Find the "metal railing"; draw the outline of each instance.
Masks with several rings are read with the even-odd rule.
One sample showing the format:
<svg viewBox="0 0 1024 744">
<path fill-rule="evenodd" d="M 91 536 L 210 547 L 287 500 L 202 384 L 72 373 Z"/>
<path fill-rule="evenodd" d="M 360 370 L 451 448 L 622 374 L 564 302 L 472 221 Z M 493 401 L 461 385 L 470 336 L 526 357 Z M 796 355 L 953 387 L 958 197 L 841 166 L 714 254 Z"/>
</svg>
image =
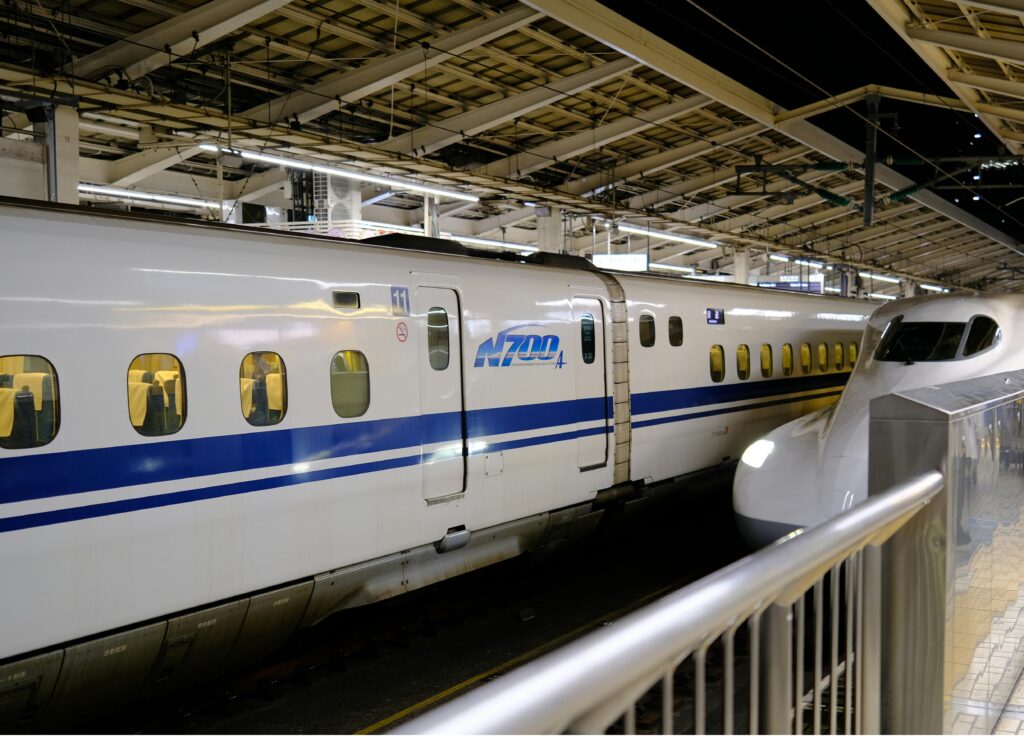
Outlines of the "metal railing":
<svg viewBox="0 0 1024 744">
<path fill-rule="evenodd" d="M 943 489 L 943 475 L 933 469 L 877 496 L 819 526 L 772 545 L 666 597 L 611 627 L 593 634 L 394 730 L 401 734 L 602 733 L 608 731 L 631 734 L 642 730 L 665 733 L 879 733 L 880 546 Z M 750 670 L 738 675 L 737 656 L 746 653 Z"/>
</svg>

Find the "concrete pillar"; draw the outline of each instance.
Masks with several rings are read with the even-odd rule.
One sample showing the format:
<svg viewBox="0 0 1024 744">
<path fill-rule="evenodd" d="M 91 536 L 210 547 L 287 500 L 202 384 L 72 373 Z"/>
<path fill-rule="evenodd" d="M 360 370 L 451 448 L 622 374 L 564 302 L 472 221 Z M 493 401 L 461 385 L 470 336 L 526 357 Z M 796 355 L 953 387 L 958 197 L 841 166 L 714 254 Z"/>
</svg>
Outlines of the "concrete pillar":
<svg viewBox="0 0 1024 744">
<path fill-rule="evenodd" d="M 424 235 L 428 237 L 432 237 L 436 238 L 440 237 L 440 225 L 437 200 L 430 196 L 424 196 Z"/>
<path fill-rule="evenodd" d="M 911 280 L 905 279 L 900 281 L 900 292 L 902 298 L 910 298 L 916 296 L 916 283 Z"/>
<path fill-rule="evenodd" d="M 563 249 L 562 230 L 563 230 L 562 219 L 563 214 L 561 209 L 547 206 L 535 207 L 535 212 L 537 224 L 537 241 L 538 247 L 541 252 L 561 253 Z"/>
<path fill-rule="evenodd" d="M 857 281 L 858 277 L 856 269 L 841 269 L 841 295 L 844 297 L 857 297 Z"/>
<path fill-rule="evenodd" d="M 43 143 L 0 138 L 0 195 L 22 198 L 41 200 L 47 200 L 47 185 L 45 161 L 47 157 Z"/>
<path fill-rule="evenodd" d="M 56 105 L 46 109 L 47 113 L 46 121 L 33 124 L 35 131 L 43 135 L 46 154 L 47 198 L 51 201 L 73 204 L 78 204 L 79 161 L 78 112 L 70 106 Z"/>
<path fill-rule="evenodd" d="M 734 251 L 733 274 L 733 282 L 739 284 L 747 284 L 749 276 L 749 253 L 748 249 L 742 248 L 738 248 Z"/>
</svg>

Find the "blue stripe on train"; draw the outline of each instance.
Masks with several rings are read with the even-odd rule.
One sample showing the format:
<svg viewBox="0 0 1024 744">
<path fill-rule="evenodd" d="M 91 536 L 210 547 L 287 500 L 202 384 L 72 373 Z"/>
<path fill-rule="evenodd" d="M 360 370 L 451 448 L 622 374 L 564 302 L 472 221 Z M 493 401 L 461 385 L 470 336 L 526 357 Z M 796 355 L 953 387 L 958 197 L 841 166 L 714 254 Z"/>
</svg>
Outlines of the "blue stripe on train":
<svg viewBox="0 0 1024 744">
<path fill-rule="evenodd" d="M 794 403 L 829 397 L 838 396 L 838 391 L 832 390 L 825 392 L 821 392 L 779 400 L 764 401 L 728 408 L 720 408 L 641 421 L 631 423 L 633 429 L 659 425 L 681 421 L 745 411 L 785 404 Z"/>
<path fill-rule="evenodd" d="M 112 515 L 213 499 L 255 491 L 278 489 L 289 486 L 417 465 L 424 461 L 420 454 L 371 462 L 220 485 L 56 510 L 0 519 L 0 533 Z M 503 449 L 512 449 L 607 433 L 611 427 L 599 426 L 583 430 L 528 438 L 501 444 Z"/>
<path fill-rule="evenodd" d="M 825 375 L 814 375 L 728 384 L 636 394 L 631 397 L 631 413 L 636 415 L 741 401 L 771 396 L 797 393 L 826 388 L 844 386 L 850 373 L 834 373 Z"/>
<path fill-rule="evenodd" d="M 0 459 L 0 504 L 165 481 L 387 451 L 460 440 L 462 436 L 462 415 L 457 412 L 291 429 L 283 429 L 204 438 L 149 442 L 133 445 L 23 456 Z M 467 411 L 468 437 L 473 438 L 602 420 L 611 408 L 611 399 L 597 398 Z"/>
</svg>

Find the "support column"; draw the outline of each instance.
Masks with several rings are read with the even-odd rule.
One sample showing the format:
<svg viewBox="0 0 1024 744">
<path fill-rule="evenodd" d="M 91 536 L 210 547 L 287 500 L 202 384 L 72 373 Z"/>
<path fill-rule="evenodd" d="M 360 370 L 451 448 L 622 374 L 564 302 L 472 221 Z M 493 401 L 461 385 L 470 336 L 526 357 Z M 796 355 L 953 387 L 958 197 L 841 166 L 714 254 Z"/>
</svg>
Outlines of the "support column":
<svg viewBox="0 0 1024 744">
<path fill-rule="evenodd" d="M 747 285 L 749 276 L 749 251 L 745 248 L 737 248 L 734 253 L 733 270 L 734 283 Z"/>
<path fill-rule="evenodd" d="M 435 198 L 428 196 L 424 196 L 424 218 L 423 222 L 424 230 L 424 235 L 427 237 L 440 238 L 440 226 L 437 202 Z"/>
<path fill-rule="evenodd" d="M 902 298 L 910 298 L 915 296 L 917 287 L 915 282 L 909 279 L 905 279 L 900 281 L 900 290 Z"/>
<path fill-rule="evenodd" d="M 841 270 L 841 295 L 844 297 L 858 297 L 857 284 L 858 275 L 855 269 L 846 268 Z"/>
<path fill-rule="evenodd" d="M 45 119 L 34 124 L 34 130 L 44 135 L 46 158 L 47 188 L 47 198 L 51 201 L 73 204 L 79 204 L 78 188 L 79 172 L 78 112 L 73 107 L 64 105 L 52 105 L 38 110 L 45 111 Z"/>
<path fill-rule="evenodd" d="M 538 248 L 541 252 L 563 253 L 562 239 L 562 209 L 546 206 L 535 207 L 535 212 L 537 224 Z"/>
</svg>

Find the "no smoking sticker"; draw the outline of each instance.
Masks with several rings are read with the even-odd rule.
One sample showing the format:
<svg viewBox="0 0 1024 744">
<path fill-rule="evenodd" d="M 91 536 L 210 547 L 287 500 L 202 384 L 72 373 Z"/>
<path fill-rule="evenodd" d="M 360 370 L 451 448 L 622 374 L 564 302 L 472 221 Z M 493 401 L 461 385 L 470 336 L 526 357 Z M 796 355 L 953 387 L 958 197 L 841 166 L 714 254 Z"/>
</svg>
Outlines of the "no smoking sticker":
<svg viewBox="0 0 1024 744">
<path fill-rule="evenodd" d="M 408 328 L 405 322 L 399 322 L 396 326 L 396 336 L 398 341 L 403 343 L 407 341 L 409 334 Z"/>
</svg>

